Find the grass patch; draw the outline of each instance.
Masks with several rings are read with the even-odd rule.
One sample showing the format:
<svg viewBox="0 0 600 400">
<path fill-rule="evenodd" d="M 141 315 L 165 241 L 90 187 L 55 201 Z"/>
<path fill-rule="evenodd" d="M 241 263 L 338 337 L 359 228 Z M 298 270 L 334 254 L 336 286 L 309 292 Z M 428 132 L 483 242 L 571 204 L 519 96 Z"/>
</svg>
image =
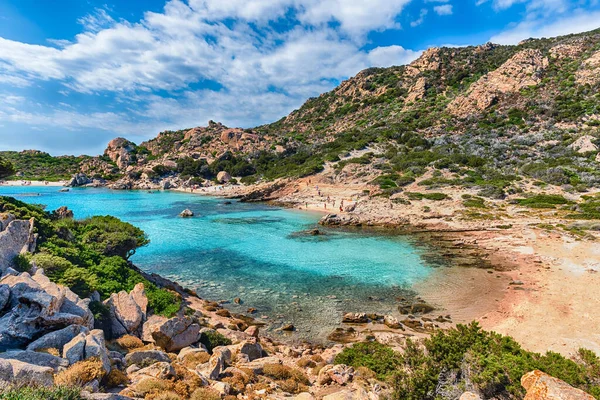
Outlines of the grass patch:
<svg viewBox="0 0 600 400">
<path fill-rule="evenodd" d="M 440 201 L 450 199 L 450 196 L 446 195 L 447 194 L 437 192 L 429 193 L 409 192 L 405 192 L 406 196 L 411 200 L 423 200 L 423 199 L 435 201 Z"/>
</svg>

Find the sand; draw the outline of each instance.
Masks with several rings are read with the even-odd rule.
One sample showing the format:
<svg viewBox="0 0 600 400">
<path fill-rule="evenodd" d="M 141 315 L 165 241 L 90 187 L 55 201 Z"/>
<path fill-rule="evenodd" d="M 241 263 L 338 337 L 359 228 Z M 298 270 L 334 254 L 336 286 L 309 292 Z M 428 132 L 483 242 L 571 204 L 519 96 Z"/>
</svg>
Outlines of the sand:
<svg viewBox="0 0 600 400">
<path fill-rule="evenodd" d="M 28 181 L 20 180 L 18 181 L 4 181 L 0 182 L 0 186 L 30 186 L 35 187 L 48 186 L 61 187 L 65 185 L 66 181 L 53 182 L 41 181 Z"/>
</svg>

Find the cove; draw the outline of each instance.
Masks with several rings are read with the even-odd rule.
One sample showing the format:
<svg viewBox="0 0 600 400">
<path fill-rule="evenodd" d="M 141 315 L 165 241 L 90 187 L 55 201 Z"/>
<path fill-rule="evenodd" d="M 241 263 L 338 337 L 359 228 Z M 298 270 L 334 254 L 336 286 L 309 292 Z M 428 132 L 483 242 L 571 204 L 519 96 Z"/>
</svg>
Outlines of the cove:
<svg viewBox="0 0 600 400">
<path fill-rule="evenodd" d="M 264 318 L 273 334 L 282 324 L 291 323 L 297 327 L 297 338 L 324 337 L 339 325 L 344 312 L 372 312 L 397 314 L 397 298 L 414 295 L 410 288 L 428 278 L 434 269 L 424 256 L 426 250 L 408 237 L 318 228 L 326 234 L 322 236 L 305 235 L 300 232 L 316 227 L 320 214 L 256 204 L 248 204 L 211 197 L 176 192 L 114 191 L 108 189 L 76 188 L 62 194 L 58 187 L 0 187 L 0 195 L 11 196 L 29 203 L 45 205 L 48 211 L 64 205 L 73 210 L 77 219 L 97 215 L 112 215 L 138 226 L 146 232 L 151 242 L 148 246 L 138 250 L 131 260 L 145 271 L 157 273 L 196 291 L 201 298 L 228 301 L 227 307 L 236 312 L 246 312 L 249 307 L 257 308 L 257 319 Z M 182 218 L 177 215 L 187 207 L 197 215 L 192 218 Z M 233 300 L 239 296 L 243 304 L 234 304 Z"/>
</svg>

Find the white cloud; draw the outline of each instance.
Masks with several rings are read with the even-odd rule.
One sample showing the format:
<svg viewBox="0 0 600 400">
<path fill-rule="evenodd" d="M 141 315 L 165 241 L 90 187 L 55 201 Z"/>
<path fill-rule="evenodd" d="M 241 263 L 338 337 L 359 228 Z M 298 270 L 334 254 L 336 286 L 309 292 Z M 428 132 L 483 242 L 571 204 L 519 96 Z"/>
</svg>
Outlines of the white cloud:
<svg viewBox="0 0 600 400">
<path fill-rule="evenodd" d="M 0 121 L 40 127 L 58 127 L 71 130 L 102 129 L 120 135 L 154 136 L 161 129 L 196 126 L 212 119 L 236 126 L 250 126 L 275 120 L 302 104 L 305 99 L 331 89 L 338 80 L 347 78 L 368 67 L 404 64 L 416 58 L 421 53 L 398 46 L 378 47 L 365 51 L 366 32 L 396 27 L 396 18 L 409 0 L 218 0 L 170 0 L 161 13 L 147 12 L 139 22 L 114 21 L 104 9 L 80 19 L 86 29 L 71 40 L 52 41 L 53 47 L 27 44 L 0 38 L 0 83 L 21 87 L 43 81 L 60 82 L 64 87 L 58 90 L 62 104 L 38 106 L 32 98 L 17 108 L 6 102 L 0 102 Z M 82 111 L 71 98 L 72 93 L 114 98 L 115 111 L 100 107 L 98 111 Z M 287 14 L 292 7 L 298 20 L 284 32 L 275 31 L 268 24 Z M 190 89 L 192 84 L 202 87 L 203 80 L 221 89 Z M 168 92 L 167 97 L 154 94 L 159 90 Z M 234 18 L 235 22 L 223 23 L 225 18 Z"/>
<path fill-rule="evenodd" d="M 441 16 L 450 15 L 454 14 L 453 13 L 453 6 L 449 4 L 445 4 L 445 5 L 436 6 L 433 8 L 435 13 L 436 13 Z"/>
<path fill-rule="evenodd" d="M 428 10 L 426 9 L 421 9 L 419 16 L 419 18 L 415 20 L 410 23 L 411 27 L 415 27 L 421 25 L 424 21 L 425 18 L 428 13 Z"/>
<path fill-rule="evenodd" d="M 596 29 L 600 27 L 600 11 L 590 12 L 579 10 L 569 15 L 563 15 L 550 21 L 546 18 L 542 17 L 537 18 L 531 17 L 516 25 L 492 37 L 490 41 L 501 44 L 515 44 L 522 40 L 530 38 L 552 37 L 575 33 L 585 32 Z"/>
</svg>

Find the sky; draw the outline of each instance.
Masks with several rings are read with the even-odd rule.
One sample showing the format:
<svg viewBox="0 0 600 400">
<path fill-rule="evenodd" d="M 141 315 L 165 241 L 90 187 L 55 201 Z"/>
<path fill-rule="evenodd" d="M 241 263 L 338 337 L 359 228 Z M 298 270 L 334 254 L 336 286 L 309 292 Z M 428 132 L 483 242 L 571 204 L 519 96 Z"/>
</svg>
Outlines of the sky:
<svg viewBox="0 0 600 400">
<path fill-rule="evenodd" d="M 234 127 L 251 127 L 275 121 L 301 106 L 306 99 L 327 91 L 366 67 L 384 67 L 409 63 L 429 47 L 474 45 L 489 42 L 511 45 L 530 37 L 548 37 L 600 28 L 600 0 L 53 0 L 0 0 L 0 150 L 38 149 L 54 154 L 101 154 L 109 140 L 120 135 L 138 143 L 156 136 L 159 131 L 205 126 L 210 119 Z"/>
</svg>

